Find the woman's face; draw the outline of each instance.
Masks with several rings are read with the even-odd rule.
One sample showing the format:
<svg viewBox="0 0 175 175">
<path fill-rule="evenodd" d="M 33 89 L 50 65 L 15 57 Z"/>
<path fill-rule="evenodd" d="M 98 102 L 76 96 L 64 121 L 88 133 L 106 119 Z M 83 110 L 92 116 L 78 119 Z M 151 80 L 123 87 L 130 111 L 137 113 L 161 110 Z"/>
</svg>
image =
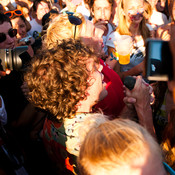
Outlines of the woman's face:
<svg viewBox="0 0 175 175">
<path fill-rule="evenodd" d="M 124 4 L 123 3 L 124 7 L 124 14 L 126 18 L 126 19 L 129 23 L 140 24 L 140 22 L 141 22 L 143 18 L 144 6 L 144 1 L 142 0 L 123 0 Z"/>
<path fill-rule="evenodd" d="M 25 22 L 19 17 L 18 17 L 14 19 L 11 19 L 12 25 L 14 29 L 17 29 L 17 38 L 20 39 L 26 37 L 27 33 L 27 28 Z"/>
<path fill-rule="evenodd" d="M 156 9 L 160 12 L 163 12 L 165 8 L 165 0 L 158 0 L 156 5 Z"/>
</svg>

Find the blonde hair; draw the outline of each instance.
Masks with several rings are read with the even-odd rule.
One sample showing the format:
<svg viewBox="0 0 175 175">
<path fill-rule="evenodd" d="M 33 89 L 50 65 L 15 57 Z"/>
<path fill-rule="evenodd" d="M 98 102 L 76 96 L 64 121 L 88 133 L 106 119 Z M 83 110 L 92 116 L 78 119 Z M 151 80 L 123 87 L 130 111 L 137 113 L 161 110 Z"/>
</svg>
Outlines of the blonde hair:
<svg viewBox="0 0 175 175">
<path fill-rule="evenodd" d="M 56 17 L 50 22 L 46 32 L 42 39 L 43 39 L 43 45 L 50 49 L 51 48 L 55 47 L 55 45 L 59 44 L 63 39 L 67 39 L 72 38 L 74 37 L 75 25 L 74 25 L 70 23 L 68 18 L 68 14 L 60 14 Z M 83 15 L 79 13 L 72 14 L 82 20 L 82 24 L 78 25 L 77 26 L 76 33 L 75 37 L 79 39 L 82 28 L 82 26 L 85 22 L 85 19 Z"/>
<path fill-rule="evenodd" d="M 125 35 L 131 35 L 130 30 L 129 32 L 129 27 L 127 25 L 126 18 L 124 14 L 124 1 L 126 0 L 121 0 L 119 4 L 118 10 L 119 16 L 118 14 L 119 18 L 119 24 L 116 30 L 120 33 L 118 34 Z M 146 20 L 144 16 L 141 22 L 139 28 L 142 36 L 144 40 L 145 42 L 146 40 L 150 35 L 150 33 L 148 27 L 146 25 Z"/>
<path fill-rule="evenodd" d="M 80 126 L 79 131 L 80 143 L 82 143 L 84 139 L 88 132 L 89 131 L 93 128 L 96 127 L 98 127 L 100 124 L 105 122 L 109 120 L 109 117 L 101 113 L 94 113 L 90 114 L 87 116 L 85 118 L 82 125 Z"/>
<path fill-rule="evenodd" d="M 154 155 L 161 159 L 161 151 L 158 144 L 156 142 L 153 137 L 149 134 L 147 130 L 140 125 L 135 122 L 128 119 L 114 119 L 116 120 L 106 122 L 100 125 L 91 129 L 85 138 L 84 142 L 81 146 L 79 155 L 78 159 L 78 163 L 80 174 L 86 175 L 86 174 L 90 175 L 95 173 L 91 171 L 97 171 L 101 169 L 106 170 L 104 171 L 110 172 L 112 169 L 119 168 L 122 166 L 129 166 L 135 158 L 141 157 L 144 151 L 149 155 Z"/>
</svg>

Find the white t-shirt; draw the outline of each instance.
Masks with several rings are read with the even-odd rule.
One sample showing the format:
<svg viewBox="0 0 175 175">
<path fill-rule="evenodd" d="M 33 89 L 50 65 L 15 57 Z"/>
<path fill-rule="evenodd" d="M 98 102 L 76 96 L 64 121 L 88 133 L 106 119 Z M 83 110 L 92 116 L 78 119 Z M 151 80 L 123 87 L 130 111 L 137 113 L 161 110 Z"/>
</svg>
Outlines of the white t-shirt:
<svg viewBox="0 0 175 175">
<path fill-rule="evenodd" d="M 42 30 L 42 28 L 43 26 L 37 23 L 38 22 L 34 19 L 30 20 L 32 21 L 29 21 L 31 25 L 31 29 L 28 33 L 28 35 L 30 35 L 34 38 L 38 38 L 36 37 L 40 36 L 40 34 Z"/>
<path fill-rule="evenodd" d="M 158 11 L 153 10 L 153 12 L 149 20 L 148 19 L 148 23 L 152 26 L 154 30 L 157 30 L 157 28 L 163 25 L 168 24 L 169 21 L 168 20 L 165 14 L 164 14 L 160 12 L 156 12 Z"/>
<path fill-rule="evenodd" d="M 111 24 L 109 23 L 107 24 L 108 30 L 108 32 L 106 36 L 103 36 L 103 40 L 104 48 L 103 49 L 106 55 L 108 55 L 108 48 L 106 44 L 110 34 L 111 34 L 112 30 L 113 32 L 114 30 Z"/>
</svg>

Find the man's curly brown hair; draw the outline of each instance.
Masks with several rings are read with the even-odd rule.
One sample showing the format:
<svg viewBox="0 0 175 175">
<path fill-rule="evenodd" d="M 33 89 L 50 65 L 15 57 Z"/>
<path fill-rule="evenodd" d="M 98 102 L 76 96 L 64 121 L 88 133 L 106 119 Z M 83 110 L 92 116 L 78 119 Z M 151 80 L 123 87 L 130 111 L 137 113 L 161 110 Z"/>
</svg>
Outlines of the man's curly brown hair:
<svg viewBox="0 0 175 175">
<path fill-rule="evenodd" d="M 87 69 L 87 61 L 90 57 L 94 60 L 94 64 L 99 61 L 98 53 L 94 52 L 94 50 L 82 44 L 80 40 L 74 41 L 72 39 L 68 40 L 63 40 L 63 42 L 56 47 L 52 49 L 45 49 L 38 53 L 32 62 L 27 72 L 24 77 L 24 79 L 27 83 L 29 88 L 29 101 L 37 107 L 49 112 L 53 115 L 59 120 L 63 120 L 65 118 L 69 118 L 75 114 L 77 110 L 77 103 L 82 100 L 86 99 L 86 90 L 90 85 L 88 84 L 89 72 Z"/>
</svg>

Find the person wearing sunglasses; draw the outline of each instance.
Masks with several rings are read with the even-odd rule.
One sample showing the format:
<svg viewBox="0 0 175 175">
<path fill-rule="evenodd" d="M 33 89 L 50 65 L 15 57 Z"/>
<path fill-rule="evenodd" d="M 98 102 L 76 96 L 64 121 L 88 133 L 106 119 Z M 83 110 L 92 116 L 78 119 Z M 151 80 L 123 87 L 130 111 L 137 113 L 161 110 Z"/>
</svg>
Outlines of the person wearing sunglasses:
<svg viewBox="0 0 175 175">
<path fill-rule="evenodd" d="M 139 1 L 131 0 L 121 0 L 118 7 L 119 17 L 119 23 L 117 27 L 114 32 L 111 33 L 108 38 L 107 41 L 106 45 L 108 46 L 108 54 L 110 55 L 117 52 L 116 47 L 116 45 L 121 43 L 117 43 L 117 39 L 118 39 L 123 35 L 128 35 L 132 37 L 132 39 L 131 43 L 132 47 L 130 55 L 130 61 L 129 63 L 124 65 L 119 63 L 117 58 L 111 59 L 111 57 L 106 58 L 106 63 L 119 74 L 122 80 L 127 76 L 132 75 L 143 75 L 145 72 L 144 60 L 145 56 L 145 45 L 146 39 L 150 37 L 150 31 L 149 26 L 151 25 L 147 25 L 146 20 L 144 16 L 145 7 L 144 0 L 137 0 Z"/>
<path fill-rule="evenodd" d="M 9 120 L 8 121 L 9 123 L 17 119 L 27 103 L 28 103 L 22 92 L 21 88 L 22 82 L 22 77 L 23 73 L 21 68 L 21 71 L 16 71 L 14 70 L 10 72 L 9 69 L 7 72 L 6 70 L 6 76 L 1 77 L 0 82 L 1 86 L 0 87 L 0 93 L 2 96 L 4 100 Z M 16 40 L 17 30 L 12 28 L 12 25 L 9 17 L 1 13 L 0 14 L 0 49 L 12 49 L 16 47 Z M 28 61 L 29 63 L 31 59 L 31 58 L 27 51 L 23 53 L 19 55 L 22 60 L 26 60 L 26 65 Z M 6 56 L 1 54 L 1 59 L 5 59 L 4 56 Z M 1 71 L 5 71 L 5 68 L 2 68 L 2 65 L 0 71 Z M 4 72 L 3 72 L 3 76 L 5 74 Z"/>
<path fill-rule="evenodd" d="M 16 38 L 17 30 L 12 28 L 12 26 L 9 18 L 3 15 L 2 16 L 1 14 L 2 18 L 0 21 L 0 48 L 3 49 L 11 49 L 15 47 Z"/>
<path fill-rule="evenodd" d="M 30 24 L 23 15 L 22 11 L 20 10 L 15 10 L 13 11 L 8 11 L 4 13 L 4 14 L 10 18 L 13 28 L 17 30 L 17 36 L 16 34 L 17 40 L 17 46 L 21 46 L 26 45 L 28 46 L 28 50 L 27 51 L 30 55 L 32 58 L 34 54 L 34 49 L 37 49 L 35 48 L 34 47 L 35 39 L 27 33 L 31 28 L 31 26 Z"/>
</svg>

